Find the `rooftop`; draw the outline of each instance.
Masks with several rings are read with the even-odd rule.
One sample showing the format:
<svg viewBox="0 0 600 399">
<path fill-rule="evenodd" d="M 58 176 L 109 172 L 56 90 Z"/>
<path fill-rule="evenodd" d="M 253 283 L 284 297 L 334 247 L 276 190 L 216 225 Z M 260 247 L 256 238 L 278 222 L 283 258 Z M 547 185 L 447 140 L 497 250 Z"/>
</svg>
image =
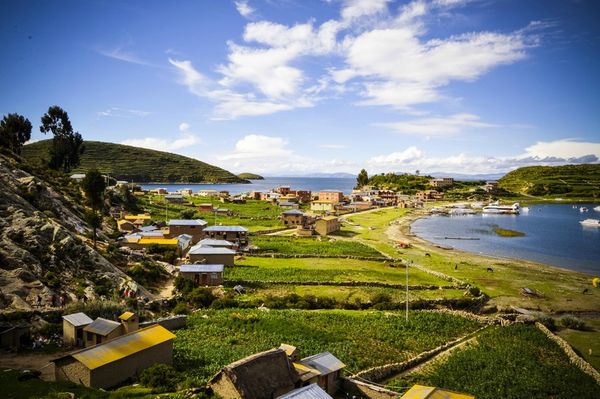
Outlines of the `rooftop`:
<svg viewBox="0 0 600 399">
<path fill-rule="evenodd" d="M 290 210 L 282 212 L 283 215 L 303 215 L 305 214 L 301 211 L 297 209 L 294 209 Z"/>
<path fill-rule="evenodd" d="M 171 226 L 203 226 L 209 224 L 205 221 L 200 219 L 187 220 L 173 219 L 168 221 L 168 225 Z"/>
<path fill-rule="evenodd" d="M 310 385 L 300 388 L 294 390 L 284 395 L 278 397 L 277 399 L 332 399 L 332 397 L 320 387 L 316 384 L 310 384 Z"/>
<path fill-rule="evenodd" d="M 247 232 L 249 231 L 245 228 L 240 226 L 210 226 L 206 228 L 205 227 L 204 231 L 209 232 L 213 231 L 214 232 Z"/>
<path fill-rule="evenodd" d="M 72 314 L 66 315 L 61 317 L 72 325 L 76 327 L 87 325 L 92 323 L 94 321 L 84 313 L 81 312 Z"/>
<path fill-rule="evenodd" d="M 223 272 L 224 268 L 224 264 L 191 264 L 187 265 L 180 265 L 180 272 L 202 273 L 215 272 Z"/>
<path fill-rule="evenodd" d="M 231 242 L 226 240 L 214 239 L 207 239 L 209 238 L 201 240 L 197 244 L 201 246 L 216 247 L 218 246 L 223 247 L 233 247 L 235 244 Z"/>
<path fill-rule="evenodd" d="M 142 237 L 138 242 L 138 244 L 145 245 L 150 245 L 154 244 L 159 245 L 177 245 L 179 241 L 175 238 L 172 239 L 168 238 L 143 237 Z"/>
<path fill-rule="evenodd" d="M 219 254 L 234 255 L 237 253 L 229 248 L 219 247 L 203 246 L 198 244 L 191 248 L 188 254 L 201 255 L 212 255 Z"/>
<path fill-rule="evenodd" d="M 323 374 L 328 374 L 337 371 L 347 366 L 329 352 L 324 352 L 304 358 L 301 361 L 302 364 L 308 366 L 317 370 Z"/>
<path fill-rule="evenodd" d="M 132 312 L 127 311 L 125 312 L 119 316 L 120 321 L 121 320 L 125 320 L 125 321 L 130 319 L 135 314 Z"/>
<path fill-rule="evenodd" d="M 469 395 L 442 389 L 434 387 L 423 386 L 419 385 L 414 385 L 411 389 L 406 392 L 400 399 L 475 399 L 475 396 Z"/>
<path fill-rule="evenodd" d="M 83 329 L 85 330 L 83 331 L 90 332 L 104 336 L 108 335 L 117 328 L 122 325 L 118 322 L 98 317 L 97 319 Z"/>
</svg>

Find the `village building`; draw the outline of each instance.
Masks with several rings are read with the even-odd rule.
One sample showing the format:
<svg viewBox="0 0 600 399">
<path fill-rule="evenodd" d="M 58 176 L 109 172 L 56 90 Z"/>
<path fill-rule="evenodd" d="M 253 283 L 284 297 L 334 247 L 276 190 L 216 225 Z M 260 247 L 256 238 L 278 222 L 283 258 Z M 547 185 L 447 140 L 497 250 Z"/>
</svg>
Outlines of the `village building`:
<svg viewBox="0 0 600 399">
<path fill-rule="evenodd" d="M 311 384 L 304 387 L 296 389 L 284 395 L 278 397 L 277 399 L 334 399 L 329 394 L 316 384 Z"/>
<path fill-rule="evenodd" d="M 418 191 L 415 195 L 416 200 L 420 201 L 437 200 L 442 200 L 444 196 L 444 193 L 439 192 L 435 190 L 427 190 L 425 191 Z"/>
<path fill-rule="evenodd" d="M 192 190 L 193 189 L 186 188 L 178 190 L 178 193 L 183 196 L 192 196 L 193 192 Z"/>
<path fill-rule="evenodd" d="M 122 334 L 127 334 L 139 330 L 139 320 L 138 316 L 134 313 L 129 311 L 126 311 L 118 317 L 121 322 L 122 328 Z"/>
<path fill-rule="evenodd" d="M 314 229 L 320 236 L 325 236 L 334 232 L 339 231 L 340 227 L 340 223 L 337 217 L 331 216 L 327 216 L 316 220 Z"/>
<path fill-rule="evenodd" d="M 93 346 L 101 343 L 109 341 L 123 334 L 122 325 L 121 323 L 99 317 L 91 323 L 83 328 L 84 336 L 84 346 L 87 347 Z"/>
<path fill-rule="evenodd" d="M 183 196 L 180 194 L 169 194 L 164 196 L 166 202 L 170 203 L 179 204 L 183 203 Z"/>
<path fill-rule="evenodd" d="M 176 237 L 182 234 L 186 234 L 192 237 L 192 243 L 194 244 L 201 240 L 204 235 L 203 230 L 208 224 L 207 222 L 201 219 L 186 220 L 178 219 L 173 219 L 168 221 L 169 233 L 169 237 L 172 238 Z"/>
<path fill-rule="evenodd" d="M 320 212 L 334 212 L 336 207 L 337 202 L 329 201 L 316 200 L 311 202 L 311 211 Z"/>
<path fill-rule="evenodd" d="M 326 191 L 320 191 L 318 195 L 318 200 L 321 201 L 330 201 L 334 203 L 338 203 L 343 201 L 344 197 L 344 195 L 342 191 L 330 190 Z"/>
<path fill-rule="evenodd" d="M 278 186 L 274 191 L 279 194 L 283 196 L 285 196 L 289 194 L 291 190 L 291 187 L 289 186 Z"/>
<path fill-rule="evenodd" d="M 205 238 L 221 239 L 229 241 L 238 244 L 239 246 L 243 246 L 247 245 L 248 241 L 248 231 L 246 228 L 239 226 L 209 226 L 204 229 Z"/>
<path fill-rule="evenodd" d="M 300 203 L 307 203 L 311 201 L 312 199 L 312 193 L 311 191 L 301 190 L 296 190 L 289 192 L 292 194 L 297 198 Z"/>
<path fill-rule="evenodd" d="M 178 252 L 180 256 L 184 256 L 187 252 L 192 246 L 193 244 L 193 237 L 190 235 L 186 234 L 182 234 L 177 237 L 178 243 Z"/>
<path fill-rule="evenodd" d="M 254 200 L 260 200 L 261 198 L 261 192 L 253 191 L 248 194 L 248 198 Z"/>
<path fill-rule="evenodd" d="M 157 188 L 155 189 L 151 189 L 149 192 L 153 194 L 164 195 L 168 194 L 168 190 L 167 192 L 166 188 Z"/>
<path fill-rule="evenodd" d="M 304 358 L 293 364 L 303 383 L 316 383 L 329 394 L 333 395 L 340 389 L 341 370 L 347 366 L 329 352 L 324 352 Z"/>
<path fill-rule="evenodd" d="M 482 189 L 488 193 L 493 193 L 499 190 L 499 183 L 496 181 L 487 181 L 485 185 L 482 186 Z"/>
<path fill-rule="evenodd" d="M 179 275 L 188 280 L 193 281 L 196 286 L 217 286 L 223 284 L 223 276 L 224 264 L 190 264 L 188 265 L 181 265 L 179 268 Z"/>
<path fill-rule="evenodd" d="M 475 399 L 475 396 L 471 395 L 438 388 L 419 385 L 415 385 L 405 393 L 400 399 L 468 399 Z"/>
<path fill-rule="evenodd" d="M 214 239 L 204 238 L 206 239 L 200 240 L 197 244 L 200 246 L 206 247 L 223 248 L 227 248 L 232 250 L 236 250 L 237 248 L 236 244 L 226 240 Z"/>
<path fill-rule="evenodd" d="M 454 179 L 450 177 L 446 177 L 442 178 L 436 178 L 432 179 L 429 181 L 429 185 L 436 188 L 451 187 L 454 183 Z"/>
<path fill-rule="evenodd" d="M 282 196 L 278 193 L 274 192 L 270 191 L 272 192 L 261 193 L 260 196 L 260 200 L 265 201 L 276 201 Z"/>
<path fill-rule="evenodd" d="M 297 209 L 293 209 L 281 213 L 281 220 L 285 226 L 303 226 L 306 220 L 305 214 L 301 211 Z"/>
<path fill-rule="evenodd" d="M 136 227 L 137 228 L 142 227 L 151 223 L 151 216 L 148 214 L 139 214 L 135 215 L 126 215 L 122 218 L 133 223 Z"/>
<path fill-rule="evenodd" d="M 117 227 L 120 232 L 130 232 L 136 229 L 136 227 L 133 222 L 125 219 L 121 219 L 123 220 L 117 220 Z"/>
<path fill-rule="evenodd" d="M 31 341 L 31 336 L 30 327 L 26 324 L 21 325 L 14 322 L 4 323 L 0 324 L 0 348 L 4 350 L 13 351 L 19 351 L 23 347 L 27 346 Z"/>
<path fill-rule="evenodd" d="M 175 335 L 160 325 L 156 324 L 121 336 L 108 342 L 73 352 L 53 360 L 56 381 L 70 381 L 90 387 L 106 389 L 117 385 L 130 378 L 137 376 L 146 368 L 157 363 L 172 364 L 173 342 Z"/>
<path fill-rule="evenodd" d="M 203 203 L 198 205 L 198 211 L 203 212 L 212 212 L 213 210 L 213 204 L 211 203 Z"/>
<path fill-rule="evenodd" d="M 197 194 L 202 197 L 217 197 L 219 193 L 218 192 L 217 190 L 209 189 L 202 189 L 204 190 L 199 190 Z"/>
<path fill-rule="evenodd" d="M 346 207 L 354 212 L 358 211 L 367 210 L 373 207 L 373 203 L 366 201 L 354 201 L 347 205 L 348 206 Z"/>
<path fill-rule="evenodd" d="M 63 316 L 62 315 L 63 323 L 63 341 L 65 345 L 69 346 L 84 347 L 84 328 L 94 321 L 84 313 L 80 312 Z"/>
<path fill-rule="evenodd" d="M 296 202 L 280 201 L 278 204 L 278 206 L 284 209 L 298 209 L 299 207 L 299 206 Z"/>
<path fill-rule="evenodd" d="M 214 377 L 209 381 L 209 386 L 215 394 L 224 399 L 254 399 L 275 398 L 294 390 L 299 379 L 298 375 L 283 349 L 277 348 L 249 356 L 226 366 Z"/>
<path fill-rule="evenodd" d="M 227 248 L 219 248 L 196 245 L 188 251 L 188 256 L 191 263 L 218 264 L 222 264 L 226 266 L 234 266 L 234 257 L 236 252 Z"/>
</svg>

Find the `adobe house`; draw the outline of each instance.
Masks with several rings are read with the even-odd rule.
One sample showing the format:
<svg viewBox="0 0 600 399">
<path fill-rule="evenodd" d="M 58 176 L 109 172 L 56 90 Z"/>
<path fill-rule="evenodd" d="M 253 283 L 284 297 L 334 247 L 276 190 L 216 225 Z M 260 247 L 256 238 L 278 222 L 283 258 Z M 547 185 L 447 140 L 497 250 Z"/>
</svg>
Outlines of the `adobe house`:
<svg viewBox="0 0 600 399">
<path fill-rule="evenodd" d="M 195 244 L 203 238 L 203 229 L 209 224 L 205 221 L 200 219 L 188 220 L 177 220 L 173 219 L 168 221 L 169 233 L 169 237 L 172 238 L 185 234 L 192 236 L 192 243 Z"/>
<path fill-rule="evenodd" d="M 119 384 L 128 379 L 139 375 L 144 369 L 157 363 L 172 364 L 174 334 L 157 324 L 121 336 L 110 341 L 76 351 L 53 360 L 55 381 L 70 381 L 90 387 L 106 389 Z"/>
<path fill-rule="evenodd" d="M 136 227 L 133 223 L 134 222 L 127 220 L 123 219 L 117 221 L 117 226 L 119 231 L 122 232 L 129 232 L 133 231 Z"/>
<path fill-rule="evenodd" d="M 296 209 L 292 209 L 281 213 L 281 220 L 285 226 L 300 226 L 304 225 L 306 218 L 302 211 Z"/>
<path fill-rule="evenodd" d="M 29 344 L 31 340 L 30 327 L 26 325 L 16 325 L 14 322 L 9 324 L 4 324 L 0 325 L 0 348 L 7 350 L 14 351 L 19 351 L 23 347 Z"/>
<path fill-rule="evenodd" d="M 207 239 L 200 240 L 197 244 L 204 247 L 226 248 L 234 250 L 238 247 L 233 243 L 226 240 L 215 239 L 205 238 Z"/>
<path fill-rule="evenodd" d="M 333 216 L 327 216 L 320 219 L 316 220 L 315 225 L 315 230 L 319 235 L 324 236 L 337 231 L 340 229 L 340 224 L 338 218 Z"/>
<path fill-rule="evenodd" d="M 93 346 L 113 339 L 123 334 L 122 324 L 118 322 L 98 317 L 98 318 L 88 325 L 83 328 L 84 338 L 84 346 L 87 347 Z"/>
<path fill-rule="evenodd" d="M 132 312 L 127 311 L 118 317 L 121 322 L 123 334 L 127 334 L 139 330 L 139 317 Z"/>
<path fill-rule="evenodd" d="M 196 245 L 189 250 L 188 255 L 191 263 L 220 264 L 227 266 L 234 266 L 234 257 L 236 252 L 230 249 L 221 247 L 211 247 Z"/>
<path fill-rule="evenodd" d="M 184 278 L 194 282 L 196 286 L 217 286 L 223 284 L 223 276 L 224 264 L 192 264 L 190 265 L 181 265 L 179 269 L 179 275 Z"/>
<path fill-rule="evenodd" d="M 84 347 L 84 328 L 94 321 L 84 313 L 80 312 L 63 316 L 62 315 L 63 323 L 63 342 L 68 346 Z"/>
<path fill-rule="evenodd" d="M 164 196 L 166 202 L 170 203 L 174 203 L 179 204 L 183 203 L 183 195 L 179 194 L 169 194 Z"/>
<path fill-rule="evenodd" d="M 343 192 L 335 190 L 332 190 L 328 191 L 323 191 L 319 192 L 318 197 L 319 201 L 330 201 L 334 203 L 338 203 L 343 201 L 344 196 Z"/>
<path fill-rule="evenodd" d="M 274 398 L 292 391 L 299 380 L 298 375 L 283 349 L 277 348 L 249 356 L 226 366 L 215 376 L 211 379 L 208 385 L 214 393 L 225 399 L 253 399 Z"/>
<path fill-rule="evenodd" d="M 213 212 L 213 204 L 211 203 L 201 203 L 203 204 L 199 204 L 198 209 L 201 212 Z"/>
<path fill-rule="evenodd" d="M 248 241 L 248 231 L 246 228 L 239 226 L 211 226 L 204 228 L 204 238 L 221 239 L 226 240 L 231 242 L 236 243 L 241 246 L 247 245 Z"/>
<path fill-rule="evenodd" d="M 329 352 L 324 352 L 304 358 L 299 361 L 294 363 L 297 372 L 304 385 L 307 383 L 316 383 L 329 394 L 333 395 L 339 390 L 341 378 L 341 370 L 347 366 Z"/>
<path fill-rule="evenodd" d="M 332 201 L 317 200 L 311 202 L 311 211 L 324 212 L 334 212 L 336 207 L 337 203 Z"/>
</svg>

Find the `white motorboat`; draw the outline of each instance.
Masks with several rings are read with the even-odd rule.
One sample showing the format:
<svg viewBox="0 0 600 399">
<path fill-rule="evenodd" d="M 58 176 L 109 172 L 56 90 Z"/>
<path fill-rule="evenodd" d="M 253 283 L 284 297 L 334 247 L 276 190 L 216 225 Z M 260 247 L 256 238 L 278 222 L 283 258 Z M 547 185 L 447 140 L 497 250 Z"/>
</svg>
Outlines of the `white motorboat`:
<svg viewBox="0 0 600 399">
<path fill-rule="evenodd" d="M 580 213 L 588 212 L 588 208 L 586 207 L 581 207 L 580 209 Z"/>
<path fill-rule="evenodd" d="M 600 212 L 600 206 L 597 206 L 593 208 L 594 211 L 599 212 Z"/>
<path fill-rule="evenodd" d="M 501 205 L 497 202 L 484 207 L 483 208 L 482 213 L 487 214 L 519 214 L 519 210 L 520 208 L 518 203 L 514 203 L 513 205 Z"/>
<path fill-rule="evenodd" d="M 600 227 L 600 220 L 598 219 L 585 219 L 587 220 L 580 221 L 580 223 L 582 226 L 591 227 Z"/>
</svg>

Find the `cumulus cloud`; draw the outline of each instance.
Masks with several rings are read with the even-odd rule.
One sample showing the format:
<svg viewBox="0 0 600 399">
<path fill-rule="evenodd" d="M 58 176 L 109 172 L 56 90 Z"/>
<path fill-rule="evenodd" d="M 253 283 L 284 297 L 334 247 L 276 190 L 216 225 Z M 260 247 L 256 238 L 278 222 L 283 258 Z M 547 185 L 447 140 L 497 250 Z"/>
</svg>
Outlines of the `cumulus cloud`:
<svg viewBox="0 0 600 399">
<path fill-rule="evenodd" d="M 378 124 L 381 126 L 388 127 L 398 133 L 407 134 L 423 135 L 428 137 L 435 136 L 449 136 L 457 134 L 465 130 L 472 129 L 485 129 L 499 127 L 493 124 L 482 122 L 478 116 L 472 114 L 462 113 L 452 115 L 448 117 L 432 117 L 416 119 L 394 123 Z"/>
<path fill-rule="evenodd" d="M 123 118 L 140 117 L 145 117 L 151 114 L 150 112 L 136 109 L 132 109 L 116 107 L 110 107 L 104 111 L 100 111 L 96 114 L 101 117 L 119 117 Z"/>
<path fill-rule="evenodd" d="M 130 139 L 122 141 L 121 144 L 151 149 L 161 151 L 173 151 L 187 148 L 194 145 L 200 144 L 201 140 L 199 136 L 189 132 L 191 126 L 187 122 L 182 122 L 179 126 L 179 137 L 173 140 L 155 137 L 147 137 L 139 139 Z"/>
<path fill-rule="evenodd" d="M 247 18 L 251 17 L 255 10 L 254 8 L 250 6 L 247 0 L 242 0 L 238 1 L 235 1 L 234 3 L 238 12 L 239 12 L 241 16 Z"/>
</svg>

